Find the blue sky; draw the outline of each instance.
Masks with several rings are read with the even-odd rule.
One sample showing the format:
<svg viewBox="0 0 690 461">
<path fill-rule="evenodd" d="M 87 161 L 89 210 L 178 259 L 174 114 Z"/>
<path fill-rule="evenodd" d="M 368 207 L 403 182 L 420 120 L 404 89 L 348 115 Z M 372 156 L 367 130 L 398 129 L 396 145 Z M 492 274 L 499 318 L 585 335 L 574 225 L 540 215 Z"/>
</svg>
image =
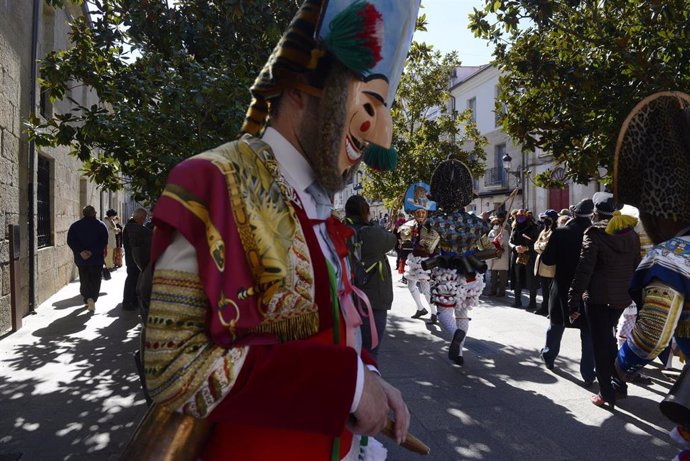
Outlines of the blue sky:
<svg viewBox="0 0 690 461">
<path fill-rule="evenodd" d="M 463 65 L 478 65 L 490 63 L 492 48 L 488 47 L 486 41 L 474 37 L 467 27 L 469 22 L 468 17 L 474 8 L 481 9 L 484 5 L 484 0 L 422 0 L 423 7 L 419 14 L 427 14 L 428 32 L 416 32 L 414 39 L 418 41 L 423 41 L 444 53 L 457 50 Z"/>
</svg>

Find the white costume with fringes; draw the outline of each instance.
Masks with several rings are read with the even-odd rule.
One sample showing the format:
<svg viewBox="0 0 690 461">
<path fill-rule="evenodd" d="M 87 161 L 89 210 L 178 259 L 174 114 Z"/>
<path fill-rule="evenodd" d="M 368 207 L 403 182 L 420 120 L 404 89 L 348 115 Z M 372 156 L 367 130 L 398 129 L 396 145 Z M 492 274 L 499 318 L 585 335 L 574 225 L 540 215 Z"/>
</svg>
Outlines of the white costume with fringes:
<svg viewBox="0 0 690 461">
<path fill-rule="evenodd" d="M 414 246 L 413 253 L 409 255 L 406 261 L 406 269 L 405 276 L 408 288 L 416 304 L 417 312 L 427 310 L 421 300 L 421 294 L 425 298 L 432 314 L 436 314 L 436 308 L 431 300 L 431 272 L 422 268 L 422 263 L 429 258 L 425 255 L 432 251 L 439 240 L 436 233 L 427 229 L 422 225 L 416 222 L 410 230 L 411 238 Z"/>
<path fill-rule="evenodd" d="M 478 304 L 480 296 L 485 286 L 482 274 L 477 274 L 475 279 L 468 282 L 464 275 L 459 275 L 456 270 L 437 267 L 432 270 L 432 277 L 434 284 L 432 291 L 432 301 L 438 308 L 438 318 L 443 328 L 451 334 L 460 329 L 467 333 L 469 326 L 469 310 Z M 460 354 L 462 357 L 462 349 L 465 339 L 460 345 Z"/>
<path fill-rule="evenodd" d="M 479 303 L 479 298 L 485 286 L 483 273 L 465 274 L 455 268 L 435 267 L 432 272 L 432 302 L 438 307 L 438 319 L 444 329 L 454 335 L 457 330 L 462 330 L 464 335 L 459 345 L 459 357 L 462 357 L 462 352 L 469 328 L 469 310 Z M 476 216 L 460 211 L 451 213 L 437 214 L 429 219 L 430 226 L 439 233 L 441 239 L 439 247 L 448 254 L 462 255 L 469 250 L 476 247 L 479 240 L 488 230 L 488 225 Z"/>
</svg>

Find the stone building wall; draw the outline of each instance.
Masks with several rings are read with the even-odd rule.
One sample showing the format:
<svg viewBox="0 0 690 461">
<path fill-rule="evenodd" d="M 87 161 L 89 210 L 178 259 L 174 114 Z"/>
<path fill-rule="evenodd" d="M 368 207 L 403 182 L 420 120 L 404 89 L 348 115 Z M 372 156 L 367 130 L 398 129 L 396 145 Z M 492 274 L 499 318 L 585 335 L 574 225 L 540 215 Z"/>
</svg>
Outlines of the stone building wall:
<svg viewBox="0 0 690 461">
<path fill-rule="evenodd" d="M 21 233 L 20 266 L 20 292 L 17 299 L 20 312 L 24 315 L 29 311 L 29 238 L 28 215 L 30 198 L 28 187 L 30 174 L 37 190 L 38 184 L 36 171 L 29 173 L 29 142 L 23 131 L 23 123 L 31 112 L 31 74 L 33 1 L 24 0 L 0 2 L 0 274 L 2 278 L 0 293 L 0 336 L 10 328 L 10 296 L 9 243 L 6 233 L 8 224 L 19 224 Z M 50 207 L 49 217 L 50 227 L 48 243 L 41 245 L 36 240 L 35 267 L 36 280 L 34 306 L 38 306 L 77 276 L 71 252 L 65 243 L 69 225 L 81 217 L 81 209 L 88 204 L 95 206 L 101 217 L 109 207 L 121 210 L 122 194 L 102 192 L 80 173 L 81 162 L 70 156 L 65 148 L 37 149 L 36 156 L 47 162 L 49 174 L 48 190 Z M 82 8 L 68 4 L 65 10 L 54 10 L 44 2 L 40 4 L 37 55 L 39 59 L 50 51 L 68 47 L 68 21 L 76 15 L 82 14 Z M 97 96 L 82 86 L 76 85 L 70 96 L 88 106 L 97 101 Z M 46 103 L 39 109 L 40 99 L 37 95 L 37 112 L 67 112 L 72 107 L 66 102 Z"/>
</svg>

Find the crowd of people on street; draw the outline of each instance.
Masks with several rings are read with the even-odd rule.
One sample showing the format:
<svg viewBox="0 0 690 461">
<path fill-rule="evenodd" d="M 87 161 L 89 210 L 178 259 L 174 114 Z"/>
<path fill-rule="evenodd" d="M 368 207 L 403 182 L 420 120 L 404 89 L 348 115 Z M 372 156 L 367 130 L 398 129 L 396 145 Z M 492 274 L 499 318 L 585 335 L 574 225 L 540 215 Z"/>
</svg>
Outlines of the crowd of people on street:
<svg viewBox="0 0 690 461">
<path fill-rule="evenodd" d="M 141 207 L 136 209 L 123 228 L 119 222 L 118 213 L 113 209 L 107 210 L 102 221 L 98 219 L 95 207 L 88 205 L 82 211 L 82 218 L 71 225 L 68 231 L 67 243 L 73 253 L 75 264 L 79 271 L 80 292 L 87 310 L 91 313 L 95 312 L 102 280 L 110 280 L 110 272 L 123 266 L 123 254 L 127 275 L 121 306 L 123 310 L 139 310 L 141 306 L 138 297 L 139 274 L 148 266 L 151 250 L 152 227 L 151 222 L 147 221 L 148 211 Z"/>
</svg>

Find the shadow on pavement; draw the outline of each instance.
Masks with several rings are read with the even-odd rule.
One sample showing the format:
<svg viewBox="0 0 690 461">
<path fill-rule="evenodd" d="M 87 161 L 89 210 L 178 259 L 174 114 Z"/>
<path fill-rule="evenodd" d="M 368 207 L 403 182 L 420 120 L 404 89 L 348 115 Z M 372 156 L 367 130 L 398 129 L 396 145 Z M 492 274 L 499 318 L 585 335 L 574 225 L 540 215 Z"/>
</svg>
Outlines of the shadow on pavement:
<svg viewBox="0 0 690 461">
<path fill-rule="evenodd" d="M 620 401 L 614 413 L 609 413 L 589 403 L 590 392 L 598 392 L 597 385 L 585 391 L 574 374 L 579 364 L 562 357 L 557 360 L 558 374 L 577 384 L 557 383 L 559 377 L 543 366 L 535 351 L 469 337 L 465 345 L 465 366 L 452 365 L 447 358 L 447 336 L 431 330 L 432 335 L 444 336 L 444 341 L 438 341 L 426 332 L 410 331 L 408 319 L 389 316 L 385 342 L 379 360 L 384 377 L 401 390 L 412 415 L 411 432 L 432 448 L 430 457 L 422 457 L 407 451 L 388 440 L 382 440 L 392 460 L 535 460 L 624 459 L 649 460 L 669 460 L 679 451 L 669 444 L 667 431 L 672 425 L 659 413 L 657 401 L 632 396 Z M 562 394 L 564 389 L 571 389 L 574 409 L 564 405 L 572 396 Z"/>
<path fill-rule="evenodd" d="M 75 295 L 77 296 L 52 303 L 52 307 L 57 310 L 61 310 L 66 309 L 72 307 L 81 306 L 85 305 L 82 295 Z"/>
<path fill-rule="evenodd" d="M 4 376 L 10 378 L 0 381 L 0 397 L 3 415 L 0 419 L 0 453 L 23 452 L 22 461 L 43 460 L 78 460 L 117 459 L 121 448 L 128 439 L 133 428 L 145 411 L 144 401 L 132 355 L 138 346 L 138 318 L 136 313 L 113 309 L 109 312 L 91 314 L 79 306 L 33 334 L 37 341 L 32 344 L 20 344 L 10 350 L 3 362 Z M 58 309 L 66 309 L 78 296 L 55 303 Z M 87 322 L 95 322 L 86 333 Z"/>
</svg>

